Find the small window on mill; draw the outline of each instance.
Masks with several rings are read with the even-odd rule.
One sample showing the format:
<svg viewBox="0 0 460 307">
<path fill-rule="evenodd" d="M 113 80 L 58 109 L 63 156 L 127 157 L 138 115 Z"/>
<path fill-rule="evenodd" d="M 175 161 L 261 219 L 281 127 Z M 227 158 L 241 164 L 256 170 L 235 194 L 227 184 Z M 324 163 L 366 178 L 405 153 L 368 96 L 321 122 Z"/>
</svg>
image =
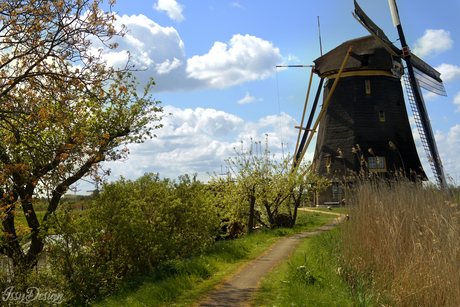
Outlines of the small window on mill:
<svg viewBox="0 0 460 307">
<path fill-rule="evenodd" d="M 366 94 L 371 94 L 370 81 L 371 80 L 365 80 L 365 86 Z"/>
<path fill-rule="evenodd" d="M 379 116 L 380 122 L 385 122 L 385 111 L 379 111 Z"/>
<path fill-rule="evenodd" d="M 369 166 L 369 170 L 372 172 L 386 172 L 385 157 L 381 156 L 375 156 L 373 157 L 369 157 L 368 160 Z"/>
<path fill-rule="evenodd" d="M 332 193 L 333 195 L 337 195 L 344 194 L 343 187 L 342 185 L 338 184 L 332 184 Z"/>
</svg>

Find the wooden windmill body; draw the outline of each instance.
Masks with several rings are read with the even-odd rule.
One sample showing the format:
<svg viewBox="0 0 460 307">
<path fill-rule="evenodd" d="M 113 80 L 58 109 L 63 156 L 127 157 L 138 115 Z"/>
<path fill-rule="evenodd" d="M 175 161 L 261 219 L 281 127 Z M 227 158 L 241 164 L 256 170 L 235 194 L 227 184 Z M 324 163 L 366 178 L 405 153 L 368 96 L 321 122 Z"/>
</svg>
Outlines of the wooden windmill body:
<svg viewBox="0 0 460 307">
<path fill-rule="evenodd" d="M 355 0 L 353 16 L 368 30 L 371 35 L 347 41 L 314 61 L 314 71 L 321 79 L 308 122 L 304 128 L 302 119 L 293 167 L 301 162 L 314 133 L 318 131 L 312 170 L 332 180 L 332 187 L 317 197 L 315 201 L 316 205 L 339 205 L 344 197 L 343 185 L 354 181 L 357 175 L 361 174 L 389 178 L 396 176 L 402 176 L 414 181 L 427 179 L 419 159 L 407 113 L 401 81 L 403 75 L 408 100 L 422 145 L 425 151 L 435 179 L 440 188 L 447 189 L 446 179 L 420 87 L 439 95 L 447 96 L 439 72 L 411 53 L 407 45 L 401 25 L 395 0 L 389 0 L 394 26 L 397 27 L 402 49 L 398 49 L 383 32 L 364 12 Z M 324 101 L 314 127 L 310 129 L 323 82 L 324 84 Z M 300 132 L 304 131 L 302 139 Z"/>
<path fill-rule="evenodd" d="M 321 120 L 318 133 L 313 162 L 315 169 L 319 174 L 332 179 L 333 187 L 323 195 L 318 203 L 336 203 L 341 197 L 340 185 L 361 172 L 374 172 L 384 176 L 399 172 L 409 178 L 426 178 L 416 148 L 407 114 L 401 83 L 402 66 L 401 59 L 394 57 L 371 35 L 346 42 L 314 61 L 316 73 L 322 78 L 326 78 L 323 97 L 327 97 L 348 47 L 352 45 L 355 58 L 349 59 Z"/>
</svg>

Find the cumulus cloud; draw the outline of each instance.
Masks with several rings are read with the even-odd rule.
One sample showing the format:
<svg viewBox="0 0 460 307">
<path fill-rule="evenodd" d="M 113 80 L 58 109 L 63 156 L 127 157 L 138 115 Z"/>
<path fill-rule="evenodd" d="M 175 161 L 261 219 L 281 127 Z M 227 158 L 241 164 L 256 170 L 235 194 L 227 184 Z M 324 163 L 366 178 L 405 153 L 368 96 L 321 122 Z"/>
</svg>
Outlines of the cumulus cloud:
<svg viewBox="0 0 460 307">
<path fill-rule="evenodd" d="M 170 71 L 182 65 L 183 63 L 183 62 L 174 57 L 174 59 L 172 62 L 168 59 L 166 59 L 163 63 L 157 64 L 156 65 L 156 70 L 160 75 L 169 73 Z"/>
<path fill-rule="evenodd" d="M 450 127 L 449 131 L 445 133 L 439 130 L 436 131 L 434 136 L 437 144 L 438 151 L 440 155 L 446 176 L 454 177 L 458 184 L 460 179 L 459 175 L 460 167 L 460 161 L 458 158 L 458 153 L 460 150 L 460 124 L 456 124 L 455 126 Z M 413 131 L 414 140 L 416 144 L 420 159 L 427 176 L 431 178 L 434 182 L 434 176 L 432 173 L 431 168 L 417 130 L 415 127 Z"/>
<path fill-rule="evenodd" d="M 460 162 L 458 158 L 458 153 L 460 150 L 460 124 L 455 124 L 457 125 L 451 127 L 447 133 L 440 132 L 442 131 L 437 131 L 435 137 L 437 141 L 438 148 L 443 164 L 444 169 L 446 173 L 454 178 L 458 184 L 460 179 L 459 175 L 460 167 Z"/>
<path fill-rule="evenodd" d="M 249 92 L 246 92 L 246 96 L 243 98 L 237 101 L 238 104 L 248 104 L 257 101 L 263 101 L 263 99 L 261 98 L 258 99 L 254 97 L 249 95 Z"/>
<path fill-rule="evenodd" d="M 185 19 L 183 15 L 182 16 L 183 5 L 178 4 L 175 0 L 158 0 L 158 2 L 152 6 L 152 7 L 158 11 L 165 11 L 170 18 L 176 21 L 181 22 Z"/>
<path fill-rule="evenodd" d="M 184 45 L 177 31 L 172 27 L 162 27 L 145 16 L 141 14 L 129 16 L 126 15 L 118 16 L 114 26 L 121 30 L 122 25 L 126 25 L 129 30 L 124 37 L 117 37 L 113 40 L 119 44 L 117 50 L 112 50 L 104 49 L 103 56 L 108 64 L 117 68 L 121 68 L 125 67 L 128 57 L 128 50 L 131 57 L 131 64 L 135 65 L 135 68 L 148 69 L 154 69 L 162 73 L 169 68 L 169 71 L 177 67 L 179 63 L 185 61 Z M 93 45 L 94 50 L 105 47 L 96 40 Z M 153 71 L 150 71 L 151 76 Z"/>
<path fill-rule="evenodd" d="M 214 45 L 207 54 L 200 56 L 197 55 L 187 60 L 187 69 L 188 77 L 200 80 L 205 83 L 211 88 L 225 88 L 245 82 L 264 79 L 270 76 L 274 73 L 274 67 L 280 62 L 281 56 L 278 48 L 274 47 L 272 43 L 261 39 L 254 36 L 237 34 L 232 37 L 228 44 L 220 42 L 215 42 Z"/>
<path fill-rule="evenodd" d="M 421 38 L 418 39 L 414 45 L 413 52 L 418 56 L 422 58 L 432 54 L 433 53 L 437 54 L 450 49 L 453 47 L 453 41 L 450 36 L 450 32 L 442 29 L 438 30 L 428 29 Z"/>
<path fill-rule="evenodd" d="M 460 79 L 460 67 L 450 64 L 444 64 L 444 63 L 439 66 L 435 69 L 441 73 L 441 77 L 444 82 L 451 82 Z"/>
<path fill-rule="evenodd" d="M 131 144 L 129 148 L 131 153 L 127 162 L 115 162 L 105 163 L 105 167 L 111 168 L 112 172 L 111 180 L 116 180 L 120 175 L 128 179 L 135 179 L 147 172 L 160 173 L 160 177 L 176 178 L 184 173 L 192 174 L 197 172 L 199 180 L 208 180 L 207 172 L 220 172 L 220 165 L 224 165 L 224 160 L 235 154 L 235 150 L 240 150 L 242 145 L 244 150 L 248 150 L 253 143 L 261 142 L 262 151 L 268 134 L 268 149 L 274 154 L 280 156 L 283 149 L 287 152 L 288 143 L 293 150 L 296 142 L 290 137 L 296 133 L 294 127 L 297 123 L 289 114 L 273 115 L 262 118 L 257 122 L 246 122 L 238 116 L 225 112 L 209 108 L 182 109 L 171 106 L 165 106 L 165 112 L 174 114 L 166 117 L 162 121 L 164 127 L 156 131 L 157 139 L 147 140 L 142 144 Z"/>
<path fill-rule="evenodd" d="M 436 100 L 439 96 L 438 94 L 431 92 L 425 92 L 424 91 L 423 96 L 424 101 L 432 101 Z"/>
<path fill-rule="evenodd" d="M 458 92 L 454 98 L 453 103 L 459 107 L 455 110 L 455 114 L 456 113 L 460 112 L 460 92 Z"/>
<path fill-rule="evenodd" d="M 146 84 L 151 77 L 155 78 L 156 85 L 153 89 L 154 92 L 164 92 L 189 91 L 201 89 L 226 88 L 249 81 L 261 80 L 273 75 L 275 71 L 275 67 L 282 59 L 278 48 L 274 47 L 272 43 L 257 37 L 248 35 L 234 35 L 228 43 L 215 42 L 207 54 L 194 56 L 187 59 L 185 55 L 185 45 L 176 29 L 172 27 L 163 27 L 141 14 L 128 16 L 117 16 L 116 26 L 119 30 L 123 24 L 130 30 L 124 37 L 118 37 L 113 40 L 120 45 L 116 50 L 105 49 L 101 42 L 95 41 L 93 47 L 94 53 L 100 48 L 104 50 L 102 54 L 108 64 L 117 68 L 124 68 L 130 54 L 130 63 L 142 70 L 134 73 L 142 85 Z"/>
</svg>

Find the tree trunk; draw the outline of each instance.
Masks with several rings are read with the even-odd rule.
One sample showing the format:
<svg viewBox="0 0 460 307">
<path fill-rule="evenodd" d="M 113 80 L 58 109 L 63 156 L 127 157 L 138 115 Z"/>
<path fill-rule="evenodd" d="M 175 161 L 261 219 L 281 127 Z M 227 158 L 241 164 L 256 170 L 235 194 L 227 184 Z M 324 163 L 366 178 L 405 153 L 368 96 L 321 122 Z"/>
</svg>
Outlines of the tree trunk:
<svg viewBox="0 0 460 307">
<path fill-rule="evenodd" d="M 249 196 L 249 213 L 248 228 L 247 232 L 248 234 L 252 233 L 253 229 L 254 221 L 255 200 L 256 200 L 254 196 L 250 195 L 252 196 Z"/>
<path fill-rule="evenodd" d="M 294 203 L 294 213 L 292 218 L 293 222 L 293 225 L 295 225 L 297 216 L 297 211 L 300 206 L 303 192 L 304 189 L 302 185 L 298 194 L 297 196 L 299 197 L 294 197 L 295 193 L 293 193 Z"/>
</svg>

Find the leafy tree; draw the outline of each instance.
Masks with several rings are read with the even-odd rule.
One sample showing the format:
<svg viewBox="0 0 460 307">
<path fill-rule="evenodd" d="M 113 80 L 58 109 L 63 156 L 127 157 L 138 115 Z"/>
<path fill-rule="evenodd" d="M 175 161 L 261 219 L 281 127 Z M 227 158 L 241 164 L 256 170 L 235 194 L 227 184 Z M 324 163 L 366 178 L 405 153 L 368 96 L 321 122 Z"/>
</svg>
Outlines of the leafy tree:
<svg viewBox="0 0 460 307">
<path fill-rule="evenodd" d="M 150 80 L 143 93 L 138 94 L 137 83 L 131 74 L 133 67 L 127 62 L 125 68 L 117 70 L 107 65 L 101 57 L 101 52 L 91 47 L 92 42 L 100 41 L 108 48 L 116 48 L 116 44 L 110 44 L 111 37 L 124 35 L 125 29 L 118 31 L 112 26 L 116 16 L 110 11 L 115 1 L 109 0 L 110 12 L 104 12 L 98 8 L 101 0 L 62 0 L 51 1 L 31 0 L 2 0 L 0 19 L 0 143 L 0 201 L 1 225 L 4 236 L 1 241 L 0 252 L 11 257 L 16 271 L 33 267 L 44 245 L 43 234 L 47 232 L 46 222 L 56 210 L 60 199 L 73 183 L 84 177 L 91 176 L 97 180 L 101 174 L 100 162 L 124 159 L 128 153 L 126 145 L 133 142 L 141 142 L 148 137 L 153 137 L 152 131 L 160 127 L 161 109 L 148 93 L 154 82 Z M 16 218 L 21 210 L 27 220 L 25 231 L 31 239 L 31 245 L 27 252 L 22 249 Z M 43 221 L 38 220 L 34 206 L 40 196 L 46 196 L 48 204 Z"/>
<path fill-rule="evenodd" d="M 145 272 L 162 261 L 174 259 L 203 249 L 214 242 L 213 238 L 220 223 L 212 194 L 208 187 L 198 182 L 192 182 L 188 176 L 180 176 L 178 181 L 166 179 L 161 181 L 155 174 L 147 174 L 134 181 L 123 179 L 103 186 L 99 197 L 82 218 L 72 219 L 72 213 L 61 210 L 55 213 L 62 218 L 52 218 L 54 227 L 61 236 L 54 244 L 50 244 L 50 252 L 52 271 L 65 278 L 64 286 L 67 297 L 74 302 L 85 303 L 96 295 L 105 294 L 126 277 Z"/>
<path fill-rule="evenodd" d="M 212 176 L 211 185 L 217 195 L 221 207 L 228 217 L 230 222 L 247 220 L 247 232 L 251 232 L 255 221 L 263 226 L 272 228 L 276 226 L 276 216 L 285 212 L 294 225 L 297 214 L 297 210 L 304 199 L 316 191 L 320 192 L 326 188 L 328 184 L 327 180 L 310 171 L 309 164 L 299 164 L 295 170 L 291 170 L 292 159 L 289 157 L 279 160 L 266 149 L 259 154 L 253 150 L 254 145 L 260 147 L 260 142 L 251 145 L 251 149 L 244 152 L 243 147 L 240 152 L 236 151 L 236 155 L 225 160 L 229 173 L 227 177 L 221 177 L 215 174 Z"/>
</svg>

